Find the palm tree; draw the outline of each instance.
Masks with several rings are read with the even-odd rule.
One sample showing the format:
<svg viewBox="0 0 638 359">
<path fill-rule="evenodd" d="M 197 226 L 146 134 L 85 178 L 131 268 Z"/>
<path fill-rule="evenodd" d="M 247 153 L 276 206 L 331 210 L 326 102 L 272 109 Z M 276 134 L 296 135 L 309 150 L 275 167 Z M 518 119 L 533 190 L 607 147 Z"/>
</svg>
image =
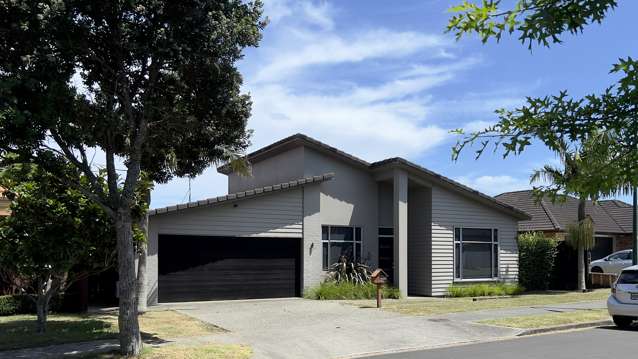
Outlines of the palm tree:
<svg viewBox="0 0 638 359">
<path fill-rule="evenodd" d="M 553 202 L 565 201 L 568 195 L 572 195 L 578 198 L 578 205 L 577 222 L 568 227 L 567 243 L 577 250 L 578 257 L 578 272 L 577 289 L 586 291 L 586 272 L 585 257 L 586 251 L 590 250 L 595 246 L 594 229 L 594 223 L 591 217 L 586 215 L 586 200 L 596 201 L 602 197 L 626 192 L 630 189 L 620 177 L 615 174 L 615 169 L 612 164 L 616 154 L 609 152 L 609 141 L 615 140 L 607 133 L 592 133 L 588 140 L 579 144 L 569 143 L 562 139 L 556 142 L 552 148 L 560 158 L 561 167 L 546 165 L 541 170 L 535 170 L 530 179 L 531 183 L 543 182 L 544 184 L 533 188 L 537 202 L 548 195 Z"/>
</svg>

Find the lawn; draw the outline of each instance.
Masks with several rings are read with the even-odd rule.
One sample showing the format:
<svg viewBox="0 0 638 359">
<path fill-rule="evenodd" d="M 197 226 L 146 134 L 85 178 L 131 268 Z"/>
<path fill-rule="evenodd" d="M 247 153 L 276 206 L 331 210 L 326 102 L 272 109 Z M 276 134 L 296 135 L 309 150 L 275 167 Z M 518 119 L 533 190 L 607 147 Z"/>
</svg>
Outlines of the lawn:
<svg viewBox="0 0 638 359">
<path fill-rule="evenodd" d="M 507 327 L 525 329 L 533 329 L 572 324 L 600 321 L 610 319 L 608 312 L 604 309 L 597 309 L 595 310 L 579 310 L 571 312 L 554 313 L 539 315 L 519 316 L 494 319 L 480 321 L 479 323 Z"/>
<path fill-rule="evenodd" d="M 586 293 L 574 292 L 554 292 L 530 293 L 508 298 L 489 299 L 474 301 L 470 298 L 413 298 L 394 300 L 384 300 L 383 305 L 384 310 L 392 311 L 410 315 L 434 315 L 450 313 L 482 310 L 521 307 L 539 305 L 547 305 L 587 301 L 605 300 L 609 294 L 609 289 L 601 289 Z M 376 304 L 372 301 L 345 301 L 345 303 L 361 307 L 370 307 Z"/>
<path fill-rule="evenodd" d="M 249 347 L 235 344 L 205 344 L 194 346 L 186 346 L 176 344 L 172 345 L 167 345 L 155 348 L 147 347 L 144 348 L 139 358 L 142 359 L 206 359 L 210 358 L 221 359 L 247 359 L 251 357 L 252 351 Z M 122 359 L 121 355 L 114 353 L 102 353 L 80 357 L 83 359 Z"/>
<path fill-rule="evenodd" d="M 46 333 L 40 334 L 35 333 L 35 315 L 19 315 L 0 317 L 0 350 L 42 346 L 56 344 L 114 338 L 118 337 L 117 313 L 106 313 L 102 314 L 80 315 L 50 314 Z M 207 324 L 190 317 L 174 311 L 149 311 L 140 317 L 140 324 L 144 340 L 161 341 L 165 339 L 186 336 L 198 336 L 207 335 L 223 331 L 223 329 Z"/>
</svg>

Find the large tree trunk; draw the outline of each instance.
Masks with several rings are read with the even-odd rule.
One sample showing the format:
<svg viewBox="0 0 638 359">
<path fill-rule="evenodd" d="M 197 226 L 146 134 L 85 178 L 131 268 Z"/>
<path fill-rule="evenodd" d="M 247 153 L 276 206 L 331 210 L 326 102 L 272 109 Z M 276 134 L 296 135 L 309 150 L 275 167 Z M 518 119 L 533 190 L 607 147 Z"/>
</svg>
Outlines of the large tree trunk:
<svg viewBox="0 0 638 359">
<path fill-rule="evenodd" d="M 46 327 L 48 314 L 49 302 L 50 297 L 44 294 L 39 293 L 36 300 L 36 306 L 37 320 L 36 329 L 37 333 L 42 333 L 46 332 Z"/>
<path fill-rule="evenodd" d="M 47 321 L 49 308 L 50 299 L 57 293 L 61 286 L 63 280 L 59 277 L 54 275 L 40 281 L 38 288 L 37 297 L 35 301 L 37 318 L 36 325 L 36 333 L 42 333 L 46 332 Z"/>
<path fill-rule="evenodd" d="M 122 355 L 129 356 L 138 356 L 142 346 L 138 320 L 137 301 L 137 286 L 135 266 L 135 249 L 133 241 L 132 224 L 132 218 L 129 208 L 121 208 L 117 211 L 115 220 L 117 243 L 119 284 L 118 288 L 119 304 L 119 313 L 118 322 L 119 328 L 120 350 Z"/>
<path fill-rule="evenodd" d="M 144 213 L 137 224 L 144 235 L 144 243 L 138 243 L 138 260 L 137 275 L 138 297 L 138 301 L 137 305 L 138 309 L 138 313 L 144 313 L 147 309 L 148 296 L 146 279 L 147 273 L 148 236 L 148 213 Z M 150 200 L 151 192 L 149 187 L 143 195 L 143 201 L 145 206 L 150 205 Z"/>
<path fill-rule="evenodd" d="M 144 234 L 144 242 L 138 244 L 138 259 L 137 276 L 138 298 L 137 309 L 138 307 L 138 313 L 142 313 L 146 312 L 147 308 L 148 295 L 146 282 L 148 242 L 148 215 L 145 213 L 139 221 L 139 228 Z"/>
<path fill-rule="evenodd" d="M 578 254 L 577 258 L 578 262 L 578 287 L 577 287 L 579 291 L 586 291 L 587 287 L 586 282 L 587 269 L 585 265 L 585 247 L 582 241 L 582 238 L 580 238 L 578 243 L 577 250 Z M 580 197 L 578 208 L 578 219 L 579 225 L 586 217 L 586 200 Z"/>
</svg>

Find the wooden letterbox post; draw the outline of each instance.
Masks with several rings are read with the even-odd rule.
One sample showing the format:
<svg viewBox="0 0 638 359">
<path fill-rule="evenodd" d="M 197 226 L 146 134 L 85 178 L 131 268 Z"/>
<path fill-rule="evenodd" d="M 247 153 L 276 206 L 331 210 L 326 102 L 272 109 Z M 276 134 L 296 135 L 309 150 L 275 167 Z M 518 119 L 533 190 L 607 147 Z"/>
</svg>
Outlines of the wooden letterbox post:
<svg viewBox="0 0 638 359">
<path fill-rule="evenodd" d="M 377 308 L 381 308 L 382 302 L 381 304 L 382 298 L 382 291 L 383 285 L 387 283 L 387 279 L 388 277 L 386 273 L 381 269 L 376 269 L 371 275 L 371 282 L 376 285 L 376 290 Z"/>
</svg>

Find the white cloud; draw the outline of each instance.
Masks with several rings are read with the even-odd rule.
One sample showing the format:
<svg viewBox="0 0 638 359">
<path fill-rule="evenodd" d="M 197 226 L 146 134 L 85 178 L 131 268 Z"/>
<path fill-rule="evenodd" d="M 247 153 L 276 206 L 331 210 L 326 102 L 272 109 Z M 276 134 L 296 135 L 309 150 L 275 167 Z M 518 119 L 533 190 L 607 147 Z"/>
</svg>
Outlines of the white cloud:
<svg viewBox="0 0 638 359">
<path fill-rule="evenodd" d="M 455 178 L 455 180 L 472 188 L 489 195 L 493 196 L 505 192 L 528 189 L 532 188 L 528 178 L 519 178 L 507 175 L 494 176 L 486 175 L 481 176 L 463 176 Z"/>
<path fill-rule="evenodd" d="M 384 29 L 371 29 L 348 37 L 335 33 L 311 33 L 304 31 L 290 32 L 286 47 L 274 52 L 273 57 L 267 61 L 267 65 L 263 66 L 255 76 L 252 82 L 266 82 L 279 81 L 300 71 L 305 67 L 323 65 L 331 65 L 343 63 L 357 63 L 367 60 L 385 58 L 400 58 L 427 49 L 439 49 L 450 45 L 449 41 L 438 35 L 434 35 L 414 32 L 397 32 Z"/>
<path fill-rule="evenodd" d="M 253 90 L 253 116 L 248 125 L 255 129 L 254 142 L 258 146 L 269 144 L 275 139 L 284 137 L 296 132 L 303 132 L 368 160 L 378 160 L 390 156 L 413 156 L 441 144 L 448 136 L 447 130 L 434 125 L 423 124 L 422 119 L 427 110 L 425 106 L 416 101 L 398 99 L 376 103 L 364 100 L 363 95 L 358 95 L 357 101 L 352 101 L 352 96 L 345 94 L 327 95 L 295 94 L 282 86 L 270 85 Z M 373 89 L 358 89 L 359 93 L 371 92 L 371 99 L 377 99 Z"/>
</svg>

